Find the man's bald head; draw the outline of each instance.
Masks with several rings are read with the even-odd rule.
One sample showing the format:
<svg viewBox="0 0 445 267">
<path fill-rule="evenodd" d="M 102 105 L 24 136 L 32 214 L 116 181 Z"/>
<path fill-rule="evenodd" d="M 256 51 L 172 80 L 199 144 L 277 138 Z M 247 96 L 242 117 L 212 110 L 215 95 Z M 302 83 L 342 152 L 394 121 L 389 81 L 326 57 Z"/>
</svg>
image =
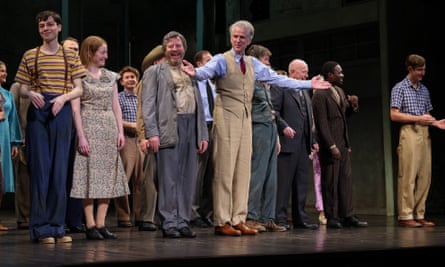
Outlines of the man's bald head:
<svg viewBox="0 0 445 267">
<path fill-rule="evenodd" d="M 291 61 L 288 68 L 288 73 L 289 77 L 294 79 L 301 80 L 306 80 L 308 77 L 308 67 L 307 63 L 303 60 L 299 59 L 295 59 Z"/>
</svg>

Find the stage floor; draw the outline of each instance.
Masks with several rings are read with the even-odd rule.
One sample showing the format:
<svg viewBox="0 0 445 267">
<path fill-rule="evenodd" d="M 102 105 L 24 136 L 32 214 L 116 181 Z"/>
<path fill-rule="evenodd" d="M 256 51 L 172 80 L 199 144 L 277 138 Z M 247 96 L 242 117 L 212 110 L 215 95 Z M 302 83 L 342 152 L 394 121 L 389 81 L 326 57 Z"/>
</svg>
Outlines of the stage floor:
<svg viewBox="0 0 445 267">
<path fill-rule="evenodd" d="M 286 261 L 295 266 L 312 266 L 320 264 L 339 266 L 374 266 L 378 264 L 386 266 L 392 258 L 399 264 L 411 265 L 424 264 L 431 261 L 434 256 L 442 256 L 445 251 L 445 216 L 428 217 L 436 223 L 436 227 L 412 228 L 399 228 L 394 217 L 359 215 L 360 219 L 368 221 L 370 227 L 360 228 L 327 229 L 324 225 L 317 230 L 295 229 L 285 232 L 277 233 L 267 232 L 252 236 L 231 237 L 214 235 L 213 228 L 193 228 L 199 235 L 193 239 L 168 239 L 162 237 L 161 231 L 151 232 L 140 232 L 136 227 L 128 228 L 117 228 L 116 219 L 111 213 L 108 218 L 108 227 L 119 236 L 117 240 L 94 241 L 86 240 L 85 234 L 73 234 L 73 243 L 48 245 L 31 243 L 28 230 L 17 230 L 14 215 L 11 211 L 0 210 L 0 217 L 3 224 L 11 228 L 8 232 L 0 232 L 0 266 L 108 266 L 112 265 L 135 266 L 224 266 L 235 264 L 252 264 L 261 265 L 278 263 Z M 314 221 L 316 216 L 312 214 Z"/>
</svg>

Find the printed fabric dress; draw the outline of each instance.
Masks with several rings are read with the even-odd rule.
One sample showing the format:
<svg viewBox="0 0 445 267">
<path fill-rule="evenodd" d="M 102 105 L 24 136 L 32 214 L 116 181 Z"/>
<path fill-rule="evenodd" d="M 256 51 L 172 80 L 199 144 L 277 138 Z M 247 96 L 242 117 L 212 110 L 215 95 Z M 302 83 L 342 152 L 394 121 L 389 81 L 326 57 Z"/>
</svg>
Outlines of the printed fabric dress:
<svg viewBox="0 0 445 267">
<path fill-rule="evenodd" d="M 114 114 L 112 110 L 113 85 L 119 78 L 118 74 L 103 68 L 100 80 L 95 79 L 88 74 L 82 81 L 83 90 L 83 94 L 80 99 L 81 105 L 81 116 L 84 132 L 90 147 L 90 153 L 89 157 L 83 156 L 77 151 L 75 157 L 73 175 L 73 183 L 71 193 L 71 197 L 76 198 L 88 198 L 92 199 L 109 198 L 113 198 L 126 195 L 130 193 L 124 168 L 117 145 L 117 140 L 118 130 Z"/>
</svg>

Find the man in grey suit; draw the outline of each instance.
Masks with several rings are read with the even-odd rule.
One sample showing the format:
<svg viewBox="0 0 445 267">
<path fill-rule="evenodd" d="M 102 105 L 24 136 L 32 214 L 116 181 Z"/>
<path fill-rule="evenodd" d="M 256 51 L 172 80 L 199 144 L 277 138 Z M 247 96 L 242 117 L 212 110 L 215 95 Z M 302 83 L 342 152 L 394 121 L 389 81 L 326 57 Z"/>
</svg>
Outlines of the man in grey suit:
<svg viewBox="0 0 445 267">
<path fill-rule="evenodd" d="M 156 154 L 158 175 L 158 208 L 162 223 L 162 229 L 164 237 L 172 238 L 183 237 L 192 238 L 197 235 L 190 228 L 189 224 L 191 217 L 193 198 L 196 185 L 196 169 L 197 155 L 206 151 L 208 144 L 208 133 L 199 89 L 194 81 L 181 70 L 184 55 L 188 45 L 183 35 L 172 30 L 164 36 L 162 46 L 166 60 L 162 63 L 149 67 L 144 73 L 142 80 L 142 115 L 145 129 L 145 137 L 148 141 L 150 149 Z"/>
</svg>

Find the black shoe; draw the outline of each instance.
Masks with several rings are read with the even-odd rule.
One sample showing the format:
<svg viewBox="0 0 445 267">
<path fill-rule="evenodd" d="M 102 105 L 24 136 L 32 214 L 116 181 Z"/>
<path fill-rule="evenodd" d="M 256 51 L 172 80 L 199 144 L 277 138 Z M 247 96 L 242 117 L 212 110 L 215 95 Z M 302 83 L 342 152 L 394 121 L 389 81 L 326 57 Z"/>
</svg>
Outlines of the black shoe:
<svg viewBox="0 0 445 267">
<path fill-rule="evenodd" d="M 343 225 L 346 227 L 367 227 L 368 225 L 369 224 L 365 221 L 361 221 L 355 216 L 349 216 L 351 217 L 346 217 L 343 222 Z"/>
<path fill-rule="evenodd" d="M 143 222 L 139 223 L 139 231 L 155 231 L 157 230 L 157 226 L 153 223 L 146 221 L 148 222 Z"/>
<path fill-rule="evenodd" d="M 163 237 L 172 238 L 177 238 L 181 237 L 181 233 L 176 229 L 178 228 L 172 227 L 171 227 L 167 229 L 162 231 L 163 233 Z"/>
<path fill-rule="evenodd" d="M 118 227 L 125 228 L 129 228 L 133 226 L 131 222 L 131 221 L 118 220 Z"/>
<path fill-rule="evenodd" d="M 101 228 L 99 228 L 97 229 L 100 234 L 105 238 L 103 239 L 117 239 L 117 235 L 113 233 L 111 233 L 105 226 Z"/>
<path fill-rule="evenodd" d="M 209 219 L 205 218 L 202 218 L 200 217 L 190 222 L 190 224 L 194 227 L 204 228 L 208 228 L 213 226 L 213 224 Z"/>
<path fill-rule="evenodd" d="M 104 238 L 101 234 L 96 227 L 94 227 L 86 229 L 85 234 L 86 232 L 86 238 L 90 240 L 103 240 Z"/>
<path fill-rule="evenodd" d="M 178 230 L 181 236 L 189 238 L 193 238 L 196 237 L 196 233 L 192 231 L 189 227 L 183 227 Z"/>
<path fill-rule="evenodd" d="M 341 223 L 338 220 L 334 219 L 328 219 L 327 224 L 327 228 L 336 229 L 341 229 L 343 227 Z"/>
<path fill-rule="evenodd" d="M 305 223 L 297 225 L 294 225 L 294 228 L 301 228 L 315 230 L 319 228 L 319 225 L 318 224 L 306 223 L 305 221 Z"/>
<path fill-rule="evenodd" d="M 83 225 L 79 225 L 81 226 L 68 226 L 68 229 L 67 229 L 69 233 L 85 233 L 86 229 L 85 231 L 85 226 Z"/>
</svg>

